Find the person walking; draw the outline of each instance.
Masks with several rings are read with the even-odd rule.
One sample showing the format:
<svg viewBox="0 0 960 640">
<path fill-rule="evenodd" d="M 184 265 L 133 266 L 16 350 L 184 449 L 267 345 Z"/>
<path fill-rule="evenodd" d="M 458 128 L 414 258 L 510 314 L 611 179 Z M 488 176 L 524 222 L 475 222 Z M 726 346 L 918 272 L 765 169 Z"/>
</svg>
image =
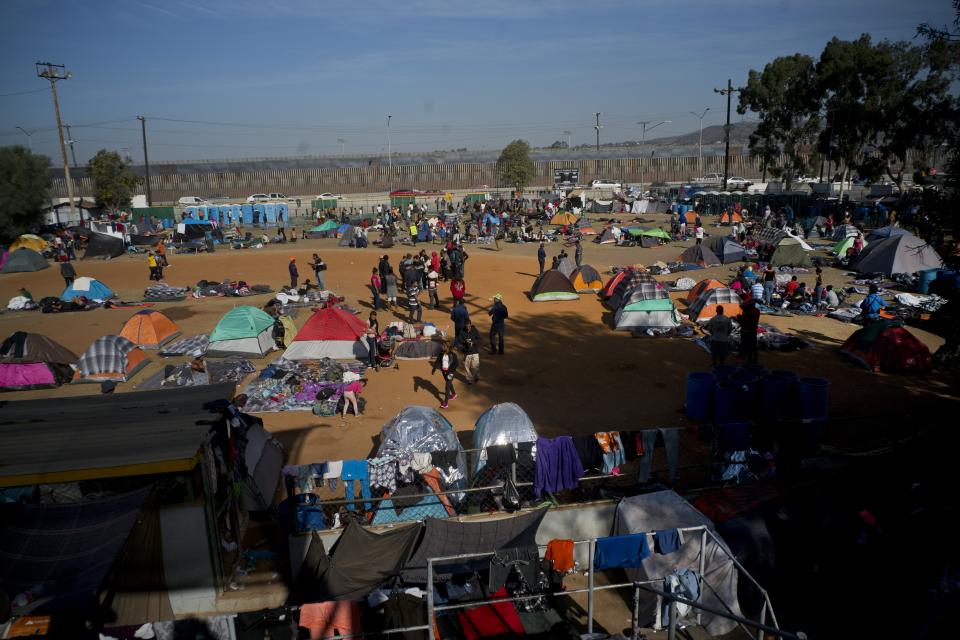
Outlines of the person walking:
<svg viewBox="0 0 960 640">
<path fill-rule="evenodd" d="M 372 304 L 374 312 L 380 308 L 380 294 L 382 283 L 379 273 L 378 268 L 374 267 L 372 270 L 372 274 L 370 280 L 370 287 L 373 297 L 373 302 Z"/>
<path fill-rule="evenodd" d="M 160 280 L 158 273 L 158 263 L 154 254 L 151 250 L 147 256 L 149 272 L 150 274 L 148 279 L 158 281 Z"/>
<path fill-rule="evenodd" d="M 432 310 L 439 307 L 437 287 L 438 283 L 438 274 L 435 270 L 431 270 L 427 275 L 426 282 L 426 288 L 429 296 L 428 303 L 428 308 Z"/>
<path fill-rule="evenodd" d="M 455 277 L 451 282 L 450 288 L 453 301 L 454 306 L 459 302 L 462 302 L 465 296 L 465 281 L 458 277 Z"/>
<path fill-rule="evenodd" d="M 315 252 L 312 256 L 313 260 L 310 265 L 313 270 L 314 270 L 318 286 L 320 290 L 326 290 L 323 271 L 327 270 L 327 266 L 321 258 Z"/>
<path fill-rule="evenodd" d="M 299 275 L 296 263 L 295 257 L 290 257 L 289 262 L 288 268 L 290 279 L 290 288 L 296 291 L 298 284 L 298 279 Z"/>
<path fill-rule="evenodd" d="M 72 285 L 77 275 L 71 261 L 67 260 L 60 263 L 60 273 L 64 280 L 66 288 Z"/>
<path fill-rule="evenodd" d="M 541 241 L 538 248 L 537 257 L 539 265 L 539 275 L 542 276 L 544 272 L 546 256 L 546 252 L 545 250 L 544 243 Z"/>
<path fill-rule="evenodd" d="M 509 317 L 507 307 L 502 303 L 502 294 L 498 293 L 493 296 L 494 303 L 488 313 L 492 321 L 491 328 L 489 333 L 491 354 L 504 354 L 504 342 L 505 320 Z"/>
<path fill-rule="evenodd" d="M 760 317 L 760 313 L 756 306 L 755 301 L 751 299 L 741 304 L 741 313 L 737 318 L 741 332 L 740 334 L 741 338 L 740 347 L 741 355 L 748 363 L 756 364 L 758 360 L 758 355 L 757 334 Z"/>
<path fill-rule="evenodd" d="M 763 302 L 768 307 L 772 305 L 772 298 L 776 282 L 776 271 L 771 263 L 767 263 L 764 270 L 762 278 L 763 280 Z"/>
<path fill-rule="evenodd" d="M 433 374 L 439 369 L 441 371 L 444 381 L 444 397 L 440 407 L 444 409 L 448 407 L 450 400 L 456 399 L 457 395 L 454 388 L 453 383 L 454 376 L 457 365 L 457 358 L 448 341 L 444 341 L 441 354 L 437 357 L 432 369 Z"/>
<path fill-rule="evenodd" d="M 575 262 L 578 269 L 582 264 L 582 260 L 583 248 L 580 239 L 577 239 L 575 247 Z"/>
<path fill-rule="evenodd" d="M 479 375 L 480 361 L 479 356 L 480 336 L 479 332 L 468 319 L 457 339 L 456 343 L 460 348 L 464 356 L 465 376 L 467 384 L 472 384 L 480 381 Z"/>
<path fill-rule="evenodd" d="M 378 341 L 380 333 L 379 324 L 376 311 L 371 311 L 368 317 L 365 330 L 365 334 L 368 350 L 368 366 L 379 372 L 379 365 L 377 360 L 378 350 Z"/>
<path fill-rule="evenodd" d="M 378 265 L 378 272 L 381 277 L 381 282 L 380 293 L 386 295 L 386 285 L 383 280 L 389 271 L 391 267 L 389 263 L 389 259 L 387 255 L 383 255 L 380 259 Z"/>
<path fill-rule="evenodd" d="M 397 304 L 398 290 L 398 284 L 396 275 L 392 267 L 388 267 L 387 274 L 383 277 L 383 281 L 385 284 L 385 295 L 388 308 L 392 308 Z"/>
<path fill-rule="evenodd" d="M 710 343 L 712 362 L 713 366 L 723 365 L 726 357 L 729 351 L 729 339 L 732 328 L 732 322 L 730 318 L 724 315 L 723 306 L 719 305 L 716 308 L 716 315 L 707 322 L 707 328 L 710 334 Z"/>
<path fill-rule="evenodd" d="M 466 324 L 470 322 L 469 313 L 461 298 L 460 300 L 455 300 L 453 306 L 450 317 L 454 323 L 455 333 L 455 339 L 457 339 L 465 329 Z"/>
<path fill-rule="evenodd" d="M 418 281 L 413 281 L 406 290 L 408 309 L 408 322 L 413 323 L 415 322 L 420 323 L 422 320 L 422 307 L 419 300 L 419 296 L 421 291 Z"/>
</svg>

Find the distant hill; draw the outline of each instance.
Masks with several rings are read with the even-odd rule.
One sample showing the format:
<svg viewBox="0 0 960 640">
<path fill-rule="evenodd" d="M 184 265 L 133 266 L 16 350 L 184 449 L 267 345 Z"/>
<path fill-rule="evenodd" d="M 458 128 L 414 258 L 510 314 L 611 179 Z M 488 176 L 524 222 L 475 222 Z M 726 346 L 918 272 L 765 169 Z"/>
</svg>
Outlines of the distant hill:
<svg viewBox="0 0 960 640">
<path fill-rule="evenodd" d="M 759 125 L 755 122 L 740 122 L 731 124 L 731 136 L 730 141 L 731 145 L 748 145 L 749 137 Z M 659 138 L 648 140 L 646 144 L 665 145 L 697 145 L 699 141 L 699 129 L 691 132 L 677 136 Z M 724 125 L 714 125 L 703 128 L 703 145 L 721 143 L 724 139 Z"/>
</svg>

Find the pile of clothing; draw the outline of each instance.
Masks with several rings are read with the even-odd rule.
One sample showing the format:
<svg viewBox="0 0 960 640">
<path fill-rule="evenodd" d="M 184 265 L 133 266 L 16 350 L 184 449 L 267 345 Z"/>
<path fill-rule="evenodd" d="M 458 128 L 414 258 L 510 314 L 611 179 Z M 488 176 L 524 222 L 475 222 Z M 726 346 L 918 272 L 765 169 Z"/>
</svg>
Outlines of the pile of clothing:
<svg viewBox="0 0 960 640">
<path fill-rule="evenodd" d="M 267 285 L 260 284 L 250 285 L 243 280 L 234 281 L 227 279 L 219 283 L 205 280 L 201 280 L 194 286 L 192 294 L 194 298 L 213 297 L 242 297 L 263 294 L 272 292 L 272 289 Z"/>
<path fill-rule="evenodd" d="M 325 358 L 321 360 L 294 361 L 278 360 L 264 368 L 256 379 L 242 391 L 248 396 L 246 410 L 253 413 L 288 411 L 313 411 L 319 415 L 334 415 L 345 387 L 344 374 L 350 372 L 362 377 L 367 365 L 358 361 L 343 362 Z M 361 411 L 363 398 L 359 399 Z M 322 407 L 314 407 L 319 402 Z"/>
<path fill-rule="evenodd" d="M 192 370 L 190 362 L 177 365 L 167 365 L 160 371 L 135 386 L 139 389 L 149 389 L 194 386 L 229 382 L 239 383 L 248 375 L 255 372 L 256 368 L 250 360 L 239 358 L 230 358 L 222 360 L 205 362 L 205 371 L 201 372 Z"/>
<path fill-rule="evenodd" d="M 173 287 L 163 283 L 156 283 L 145 289 L 143 300 L 150 302 L 172 302 L 184 300 L 190 289 L 186 287 Z"/>
<path fill-rule="evenodd" d="M 283 309 L 292 308 L 305 308 L 329 302 L 332 295 L 336 299 L 334 295 L 331 291 L 312 289 L 304 291 L 298 291 L 287 289 L 282 289 L 274 298 L 281 305 Z"/>
</svg>

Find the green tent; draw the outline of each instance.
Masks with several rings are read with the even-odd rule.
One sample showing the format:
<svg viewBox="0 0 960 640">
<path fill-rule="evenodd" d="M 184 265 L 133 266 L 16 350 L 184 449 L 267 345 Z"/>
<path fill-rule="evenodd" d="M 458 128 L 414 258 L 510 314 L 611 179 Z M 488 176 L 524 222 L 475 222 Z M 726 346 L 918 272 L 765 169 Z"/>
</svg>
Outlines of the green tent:
<svg viewBox="0 0 960 640">
<path fill-rule="evenodd" d="M 208 355 L 245 355 L 254 357 L 263 356 L 273 348 L 272 328 L 275 320 L 263 310 L 250 306 L 239 306 L 226 313 L 217 324 L 209 338 Z"/>
<path fill-rule="evenodd" d="M 772 255 L 770 261 L 774 266 L 811 267 L 812 263 L 807 251 L 804 249 L 799 240 L 790 237 L 786 237 L 780 241 Z"/>
<path fill-rule="evenodd" d="M 834 247 L 834 251 L 837 255 L 842 257 L 846 255 L 848 249 L 853 247 L 856 237 L 852 236 L 848 236 L 838 242 Z M 869 244 L 865 239 L 862 244 L 864 248 Z"/>
<path fill-rule="evenodd" d="M 644 236 L 661 238 L 668 241 L 671 240 L 671 236 L 666 232 L 659 228 L 653 229 L 642 229 L 641 227 L 639 234 L 636 235 Z"/>
<path fill-rule="evenodd" d="M 639 227 L 624 227 L 623 230 L 627 232 L 631 235 L 637 237 L 642 236 L 644 229 Z"/>
<path fill-rule="evenodd" d="M 328 220 L 323 223 L 310 229 L 311 232 L 321 232 L 336 231 L 340 228 L 340 223 L 334 220 Z"/>
</svg>

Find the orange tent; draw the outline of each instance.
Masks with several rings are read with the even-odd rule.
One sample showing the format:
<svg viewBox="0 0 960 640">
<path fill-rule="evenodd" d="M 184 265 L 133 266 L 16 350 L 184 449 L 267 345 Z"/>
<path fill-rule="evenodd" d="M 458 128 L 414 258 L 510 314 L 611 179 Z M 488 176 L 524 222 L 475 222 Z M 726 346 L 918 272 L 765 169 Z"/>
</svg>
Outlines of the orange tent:
<svg viewBox="0 0 960 640">
<path fill-rule="evenodd" d="M 176 324 L 159 311 L 151 310 L 143 310 L 134 314 L 124 325 L 119 335 L 125 338 L 142 348 L 156 349 L 180 335 L 180 331 Z"/>
<path fill-rule="evenodd" d="M 737 212 L 729 213 L 724 211 L 720 217 L 719 224 L 724 225 L 728 225 L 734 223 L 738 223 L 743 221 L 741 214 Z"/>
<path fill-rule="evenodd" d="M 741 299 L 733 289 L 717 287 L 707 290 L 694 300 L 688 309 L 690 318 L 700 323 L 714 317 L 718 306 L 723 308 L 724 315 L 733 318 L 741 313 Z"/>
<path fill-rule="evenodd" d="M 691 303 L 699 297 L 703 293 L 711 289 L 725 287 L 728 286 L 715 279 L 708 278 L 700 281 L 689 291 L 686 297 L 686 303 Z"/>
</svg>

